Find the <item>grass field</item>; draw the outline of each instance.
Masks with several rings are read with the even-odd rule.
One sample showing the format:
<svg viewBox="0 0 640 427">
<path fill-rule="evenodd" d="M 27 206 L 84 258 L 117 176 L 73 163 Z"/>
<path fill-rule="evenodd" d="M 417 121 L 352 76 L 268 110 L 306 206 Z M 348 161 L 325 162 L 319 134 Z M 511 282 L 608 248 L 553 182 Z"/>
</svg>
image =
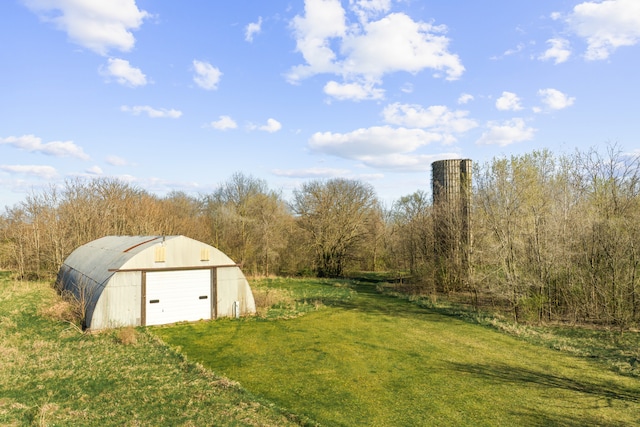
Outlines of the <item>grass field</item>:
<svg viewBox="0 0 640 427">
<path fill-rule="evenodd" d="M 284 413 L 268 402 L 257 399 L 233 382 L 214 374 L 169 348 L 154 336 L 143 329 L 126 328 L 93 335 L 82 333 L 69 319 L 68 307 L 47 283 L 13 282 L 7 273 L 0 272 L 0 426 L 276 426 L 299 425 L 299 418 Z"/>
<path fill-rule="evenodd" d="M 486 322 L 487 327 L 457 317 L 460 313 L 444 306 L 422 307 L 420 302 L 379 295 L 373 285 L 351 281 L 267 279 L 252 283 L 261 306 L 260 317 L 185 324 L 154 328 L 123 328 L 96 334 L 83 334 L 71 320 L 69 307 L 47 283 L 13 282 L 6 273 L 0 272 L 0 426 L 239 426 L 342 425 L 393 426 L 442 425 L 623 426 L 640 424 L 640 382 L 637 370 L 622 366 L 640 344 L 638 333 L 621 334 L 565 328 L 511 328 Z M 546 347 L 560 348 L 583 357 L 569 355 Z M 169 348 L 158 336 L 171 343 Z"/>
<path fill-rule="evenodd" d="M 601 363 L 561 352 L 501 332 L 492 327 L 479 325 L 409 301 L 378 294 L 373 284 L 328 280 L 294 280 L 266 279 L 252 283 L 259 300 L 272 308 L 261 310 L 261 317 L 186 324 L 154 328 L 153 332 L 211 370 L 240 382 L 247 390 L 286 409 L 324 425 L 409 426 L 428 425 L 511 426 L 520 425 L 543 426 L 624 426 L 640 424 L 640 380 L 636 377 L 617 374 Z"/>
</svg>

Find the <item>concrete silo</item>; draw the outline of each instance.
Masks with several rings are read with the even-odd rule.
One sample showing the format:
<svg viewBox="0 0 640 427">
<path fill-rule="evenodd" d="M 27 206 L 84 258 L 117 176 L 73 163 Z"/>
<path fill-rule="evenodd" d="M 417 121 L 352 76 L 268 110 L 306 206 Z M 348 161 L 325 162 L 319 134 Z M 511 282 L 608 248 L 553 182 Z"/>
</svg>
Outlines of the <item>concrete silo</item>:
<svg viewBox="0 0 640 427">
<path fill-rule="evenodd" d="M 435 245 L 435 256 L 437 268 L 437 282 L 443 290 L 459 289 L 467 283 L 470 271 L 470 259 L 472 238 L 471 231 L 472 161 L 468 159 L 450 159 L 433 162 L 432 167 L 432 181 Z"/>
</svg>

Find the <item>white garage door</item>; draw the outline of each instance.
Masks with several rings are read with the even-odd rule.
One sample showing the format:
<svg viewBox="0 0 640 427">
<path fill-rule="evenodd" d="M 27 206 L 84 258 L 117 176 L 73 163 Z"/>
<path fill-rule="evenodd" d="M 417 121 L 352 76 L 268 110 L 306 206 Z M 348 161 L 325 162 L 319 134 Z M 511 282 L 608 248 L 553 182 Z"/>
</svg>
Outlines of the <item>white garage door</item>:
<svg viewBox="0 0 640 427">
<path fill-rule="evenodd" d="M 158 325 L 183 321 L 192 321 L 211 318 L 211 270 L 183 270 L 179 271 L 146 272 L 146 325 Z"/>
</svg>

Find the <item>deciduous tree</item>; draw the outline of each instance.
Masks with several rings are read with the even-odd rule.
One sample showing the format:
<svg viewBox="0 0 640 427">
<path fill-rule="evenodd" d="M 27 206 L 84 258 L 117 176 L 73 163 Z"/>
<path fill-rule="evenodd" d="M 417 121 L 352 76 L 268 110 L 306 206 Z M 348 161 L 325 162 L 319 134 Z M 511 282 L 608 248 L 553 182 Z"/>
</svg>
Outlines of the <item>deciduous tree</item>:
<svg viewBox="0 0 640 427">
<path fill-rule="evenodd" d="M 378 202 L 372 186 L 359 181 L 338 178 L 325 181 L 313 181 L 303 184 L 301 188 L 294 190 L 293 209 L 297 216 L 298 223 L 308 234 L 310 243 L 315 252 L 316 271 L 319 276 L 341 276 L 350 260 L 354 259 L 362 243 L 369 235 L 369 222 L 374 218 Z"/>
</svg>

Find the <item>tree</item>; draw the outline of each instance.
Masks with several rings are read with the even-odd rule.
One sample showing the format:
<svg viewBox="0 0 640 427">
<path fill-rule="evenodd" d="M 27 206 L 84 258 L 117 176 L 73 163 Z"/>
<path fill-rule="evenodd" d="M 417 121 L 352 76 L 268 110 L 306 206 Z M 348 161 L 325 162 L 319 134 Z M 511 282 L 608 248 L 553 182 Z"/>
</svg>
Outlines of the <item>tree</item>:
<svg viewBox="0 0 640 427">
<path fill-rule="evenodd" d="M 495 159 L 477 174 L 476 199 L 478 206 L 474 223 L 476 231 L 477 250 L 480 276 L 490 280 L 492 291 L 509 301 L 515 320 L 519 321 L 525 306 L 533 304 L 540 315 L 546 293 L 544 289 L 549 280 L 549 234 L 551 190 L 551 184 L 555 166 L 551 155 L 547 150 L 525 155 Z"/>
<path fill-rule="evenodd" d="M 212 194 L 204 198 L 204 208 L 210 234 L 209 238 L 214 246 L 218 247 L 254 274 L 260 273 L 267 275 L 278 270 L 277 262 L 280 257 L 280 253 L 286 246 L 287 235 L 284 231 L 286 224 L 291 218 L 286 205 L 279 194 L 269 190 L 265 181 L 240 173 L 236 173 Z"/>
<path fill-rule="evenodd" d="M 426 192 L 420 190 L 410 195 L 402 197 L 393 205 L 392 215 L 393 233 L 397 235 L 399 260 L 407 263 L 406 267 L 412 275 L 426 276 L 429 269 L 429 262 L 433 257 L 434 238 L 433 233 L 433 225 L 430 198 Z"/>
<path fill-rule="evenodd" d="M 589 219 L 580 238 L 576 253 L 582 254 L 574 259 L 579 268 L 577 278 L 583 286 L 580 294 L 582 310 L 582 315 L 586 318 L 624 327 L 630 323 L 639 319 L 640 312 L 638 275 L 640 271 L 640 261 L 637 242 L 640 238 L 640 156 L 624 155 L 616 144 L 608 146 L 605 155 L 594 149 L 577 155 L 577 177 L 583 195 L 583 216 Z"/>
<path fill-rule="evenodd" d="M 184 235 L 197 240 L 203 240 L 206 234 L 203 225 L 203 202 L 182 192 L 176 191 L 171 191 L 159 202 L 155 201 L 161 206 L 161 210 L 157 215 L 156 222 L 161 221 L 161 234 L 166 235 Z"/>
<path fill-rule="evenodd" d="M 378 206 L 378 201 L 372 186 L 355 180 L 337 178 L 325 182 L 319 181 L 314 181 L 303 184 L 301 188 L 294 191 L 293 206 L 299 226 L 307 232 L 315 254 L 315 268 L 318 276 L 339 276 L 343 275 L 347 263 L 355 257 L 360 244 L 369 236 L 369 222 L 376 217 L 375 211 Z"/>
</svg>

